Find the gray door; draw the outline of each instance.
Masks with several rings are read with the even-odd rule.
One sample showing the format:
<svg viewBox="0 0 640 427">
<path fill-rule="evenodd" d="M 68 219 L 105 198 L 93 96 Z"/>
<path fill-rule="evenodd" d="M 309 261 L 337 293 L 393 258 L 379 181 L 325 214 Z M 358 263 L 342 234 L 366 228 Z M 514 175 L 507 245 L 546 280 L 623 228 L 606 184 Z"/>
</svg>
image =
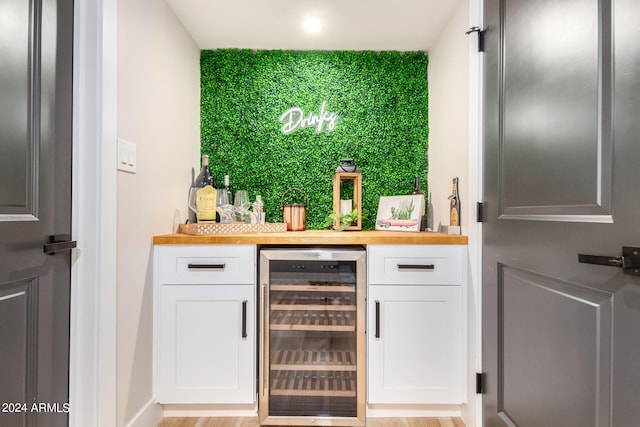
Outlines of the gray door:
<svg viewBox="0 0 640 427">
<path fill-rule="evenodd" d="M 0 0 L 0 406 L 0 426 L 63 426 L 68 424 L 68 404 L 70 251 L 46 255 L 43 249 L 51 235 L 65 241 L 70 237 L 71 184 L 72 74 L 72 53 L 73 5 L 71 0 Z"/>
<path fill-rule="evenodd" d="M 557 427 L 617 426 L 640 426 L 640 277 L 622 273 L 624 269 L 578 262 L 578 254 L 602 255 L 614 258 L 622 255 L 622 246 L 640 247 L 640 32 L 636 18 L 640 17 L 639 0 L 484 0 L 485 38 L 484 200 L 487 206 L 487 222 L 483 226 L 483 368 L 486 373 L 486 393 L 483 397 L 484 426 Z"/>
</svg>

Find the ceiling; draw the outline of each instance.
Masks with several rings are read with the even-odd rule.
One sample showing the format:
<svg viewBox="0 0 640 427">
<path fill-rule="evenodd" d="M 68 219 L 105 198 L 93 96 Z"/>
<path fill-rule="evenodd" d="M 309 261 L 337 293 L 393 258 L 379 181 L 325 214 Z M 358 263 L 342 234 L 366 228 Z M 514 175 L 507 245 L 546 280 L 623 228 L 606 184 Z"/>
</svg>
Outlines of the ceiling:
<svg viewBox="0 0 640 427">
<path fill-rule="evenodd" d="M 301 50 L 366 50 L 427 51 L 431 46 L 448 20 L 460 0 L 165 0 L 201 49 L 231 48 Z M 304 21 L 308 17 L 319 19 L 322 29 L 317 33 L 306 33 L 303 27 Z"/>
</svg>

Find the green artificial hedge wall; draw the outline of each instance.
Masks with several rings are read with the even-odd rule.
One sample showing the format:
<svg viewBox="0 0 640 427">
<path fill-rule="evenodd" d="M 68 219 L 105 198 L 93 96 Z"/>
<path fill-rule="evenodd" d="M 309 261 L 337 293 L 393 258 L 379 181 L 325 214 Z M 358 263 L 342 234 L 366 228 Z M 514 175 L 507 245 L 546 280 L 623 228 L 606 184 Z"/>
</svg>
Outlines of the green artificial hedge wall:
<svg viewBox="0 0 640 427">
<path fill-rule="evenodd" d="M 263 196 L 268 222 L 282 222 L 281 203 L 305 203 L 304 194 L 291 190 L 282 201 L 282 196 L 291 186 L 303 189 L 310 198 L 307 219 L 307 229 L 322 229 L 325 218 L 332 212 L 333 175 L 341 159 L 352 158 L 363 174 L 363 229 L 374 229 L 379 196 L 410 194 L 413 188 L 415 174 L 421 176 L 425 193 L 428 167 L 428 116 L 427 57 L 424 52 L 318 51 L 261 51 L 228 49 L 201 51 L 201 151 L 210 155 L 210 169 L 218 184 L 222 184 L 223 176 L 228 173 L 233 189 L 247 189 L 252 201 L 258 193 Z M 331 132 L 327 123 L 319 133 L 314 126 L 300 128 L 288 134 L 282 132 L 283 123 L 279 121 L 284 112 L 293 107 L 300 107 L 305 114 L 320 114 L 322 102 L 326 100 L 326 111 L 336 113 L 338 118 Z"/>
</svg>

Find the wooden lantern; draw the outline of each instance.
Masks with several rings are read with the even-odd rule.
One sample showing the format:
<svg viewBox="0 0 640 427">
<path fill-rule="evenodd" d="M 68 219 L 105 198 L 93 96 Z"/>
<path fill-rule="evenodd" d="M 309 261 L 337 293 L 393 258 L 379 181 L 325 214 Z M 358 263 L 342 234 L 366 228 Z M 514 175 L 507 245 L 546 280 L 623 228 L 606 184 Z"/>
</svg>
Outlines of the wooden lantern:
<svg viewBox="0 0 640 427">
<path fill-rule="evenodd" d="M 334 229 L 340 228 L 341 204 L 341 189 L 343 182 L 347 182 L 351 181 L 353 185 L 352 209 L 357 209 L 357 221 L 351 225 L 343 229 L 348 230 L 362 230 L 362 174 L 359 172 L 337 172 L 334 174 L 333 187 L 333 211 L 336 215 L 336 219 L 334 222 Z"/>
</svg>

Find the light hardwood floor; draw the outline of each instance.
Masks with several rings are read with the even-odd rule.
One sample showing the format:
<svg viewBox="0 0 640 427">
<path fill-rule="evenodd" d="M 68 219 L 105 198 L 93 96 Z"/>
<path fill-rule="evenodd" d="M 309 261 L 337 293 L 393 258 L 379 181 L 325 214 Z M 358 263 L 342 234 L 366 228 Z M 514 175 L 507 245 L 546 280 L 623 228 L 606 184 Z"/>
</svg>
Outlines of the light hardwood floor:
<svg viewBox="0 0 640 427">
<path fill-rule="evenodd" d="M 257 417 L 233 418 L 222 418 L 165 418 L 159 425 L 159 427 L 259 427 L 259 423 Z M 458 418 L 369 418 L 367 421 L 367 427 L 465 427 L 464 422 Z"/>
</svg>

